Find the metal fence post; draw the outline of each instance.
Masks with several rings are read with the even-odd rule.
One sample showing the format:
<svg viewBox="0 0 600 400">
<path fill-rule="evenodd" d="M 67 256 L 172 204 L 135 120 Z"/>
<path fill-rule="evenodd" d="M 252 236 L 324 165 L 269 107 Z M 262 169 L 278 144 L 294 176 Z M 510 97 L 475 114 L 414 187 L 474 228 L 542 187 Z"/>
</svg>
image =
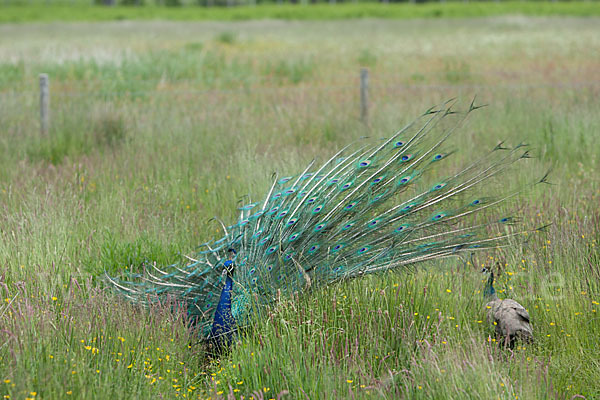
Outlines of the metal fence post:
<svg viewBox="0 0 600 400">
<path fill-rule="evenodd" d="M 50 100 L 49 83 L 49 79 L 47 74 L 44 73 L 39 75 L 40 97 L 40 128 L 42 136 L 46 136 L 48 134 L 49 126 L 49 106 Z"/>
<path fill-rule="evenodd" d="M 360 72 L 360 100 L 361 116 L 361 120 L 363 123 L 367 123 L 368 117 L 368 71 L 366 68 L 362 68 Z"/>
</svg>

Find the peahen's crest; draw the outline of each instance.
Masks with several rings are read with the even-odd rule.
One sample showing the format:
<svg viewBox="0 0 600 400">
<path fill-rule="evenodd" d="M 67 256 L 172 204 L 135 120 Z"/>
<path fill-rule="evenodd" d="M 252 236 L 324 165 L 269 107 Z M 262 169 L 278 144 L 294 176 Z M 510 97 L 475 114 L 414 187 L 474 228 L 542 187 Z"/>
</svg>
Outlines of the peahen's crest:
<svg viewBox="0 0 600 400">
<path fill-rule="evenodd" d="M 233 225 L 225 227 L 225 235 L 220 239 L 203 244 L 200 250 L 186 262 L 170 266 L 164 270 L 155 267 L 125 280 L 110 279 L 127 298 L 146 304 L 161 296 L 168 295 L 187 303 L 188 311 L 200 328 L 202 337 L 209 335 L 220 293 L 225 281 L 223 264 L 227 259 L 227 250 L 233 247 L 237 252 L 233 277 L 232 314 L 239 323 L 249 316 L 253 307 L 271 303 L 279 296 L 316 287 L 343 279 L 469 252 L 501 246 L 513 230 L 505 228 L 515 222 L 515 217 L 500 214 L 498 205 L 517 194 L 519 189 L 509 189 L 504 174 L 513 163 L 529 157 L 525 145 L 508 148 L 500 144 L 456 172 L 450 173 L 445 161 L 454 152 L 447 148 L 447 140 L 471 111 L 479 107 L 472 105 L 464 112 L 454 112 L 450 102 L 438 108 L 432 108 L 390 138 L 378 141 L 362 140 L 347 146 L 322 165 L 309 164 L 300 174 L 275 179 L 263 200 L 240 207 L 239 219 Z"/>
</svg>

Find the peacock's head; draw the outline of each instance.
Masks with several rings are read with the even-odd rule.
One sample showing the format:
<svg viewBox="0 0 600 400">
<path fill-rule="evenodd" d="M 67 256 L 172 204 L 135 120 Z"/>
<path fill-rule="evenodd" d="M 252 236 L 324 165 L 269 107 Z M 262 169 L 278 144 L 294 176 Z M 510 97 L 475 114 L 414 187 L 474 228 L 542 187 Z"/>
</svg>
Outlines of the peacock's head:
<svg viewBox="0 0 600 400">
<path fill-rule="evenodd" d="M 234 272 L 235 270 L 235 264 L 234 259 L 236 255 L 236 253 L 235 249 L 229 247 L 228 252 L 228 260 L 224 262 L 224 267 L 228 277 L 233 277 Z"/>
<path fill-rule="evenodd" d="M 494 278 L 494 274 L 492 270 L 484 267 L 481 271 L 483 273 L 487 275 L 488 277 L 487 281 L 485 285 L 484 292 L 483 291 L 484 298 L 489 298 L 495 296 L 496 291 L 495 290 L 493 286 Z"/>
</svg>

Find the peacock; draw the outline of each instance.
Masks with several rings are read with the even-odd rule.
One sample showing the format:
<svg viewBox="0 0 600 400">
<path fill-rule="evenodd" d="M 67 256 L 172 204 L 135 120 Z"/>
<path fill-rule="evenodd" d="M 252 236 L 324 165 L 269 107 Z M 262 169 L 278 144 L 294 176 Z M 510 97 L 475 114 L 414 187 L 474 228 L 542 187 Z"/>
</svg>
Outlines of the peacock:
<svg viewBox="0 0 600 400">
<path fill-rule="evenodd" d="M 484 298 L 487 302 L 486 307 L 488 322 L 494 325 L 496 337 L 502 340 L 502 344 L 508 347 L 512 348 L 517 340 L 521 340 L 528 343 L 533 342 L 533 330 L 530 321 L 530 317 L 528 312 L 523 306 L 513 299 L 499 299 L 494 288 L 494 274 L 492 270 L 484 268 L 482 272 L 488 275 L 484 290 Z"/>
<path fill-rule="evenodd" d="M 119 278 L 107 277 L 117 291 L 134 302 L 147 305 L 168 297 L 185 305 L 188 315 L 200 338 L 220 347 L 229 345 L 236 327 L 247 325 L 252 317 L 283 296 L 307 292 L 343 280 L 394 269 L 407 268 L 415 264 L 508 245 L 506 239 L 519 233 L 513 226 L 520 220 L 516 216 L 502 213 L 510 206 L 499 206 L 517 197 L 525 186 L 511 189 L 505 176 L 514 164 L 531 157 L 525 143 L 510 147 L 500 143 L 477 158 L 472 158 L 466 166 L 451 173 L 445 161 L 457 152 L 448 141 L 472 112 L 482 107 L 473 101 L 463 110 L 455 110 L 459 102 L 452 100 L 431 108 L 389 138 L 381 139 L 363 138 L 344 147 L 319 166 L 314 160 L 297 175 L 280 177 L 274 175 L 272 184 L 263 199 L 240 206 L 238 220 L 228 226 L 218 219 L 224 233 L 223 237 L 203 243 L 194 254 L 175 264 L 163 268 L 147 264 L 142 272 Z"/>
</svg>

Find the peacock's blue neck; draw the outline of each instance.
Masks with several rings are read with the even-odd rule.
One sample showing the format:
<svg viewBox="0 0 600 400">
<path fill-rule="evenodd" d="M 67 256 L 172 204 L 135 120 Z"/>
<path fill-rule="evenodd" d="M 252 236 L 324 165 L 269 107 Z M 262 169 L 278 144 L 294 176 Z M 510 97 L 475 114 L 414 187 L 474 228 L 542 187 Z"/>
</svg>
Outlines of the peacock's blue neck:
<svg viewBox="0 0 600 400">
<path fill-rule="evenodd" d="M 211 340 L 219 347 L 231 344 L 233 333 L 235 329 L 236 325 L 231 309 L 232 299 L 233 279 L 228 275 L 221 293 L 218 305 L 215 313 L 214 320 L 210 336 Z"/>
</svg>

